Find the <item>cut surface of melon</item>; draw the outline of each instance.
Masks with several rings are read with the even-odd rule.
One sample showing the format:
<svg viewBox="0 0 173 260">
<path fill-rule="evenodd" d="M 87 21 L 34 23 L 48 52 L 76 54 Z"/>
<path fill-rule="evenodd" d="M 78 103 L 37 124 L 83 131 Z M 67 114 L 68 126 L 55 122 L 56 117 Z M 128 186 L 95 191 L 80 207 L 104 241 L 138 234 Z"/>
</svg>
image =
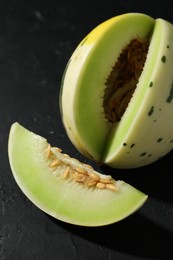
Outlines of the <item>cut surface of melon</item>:
<svg viewBox="0 0 173 260">
<path fill-rule="evenodd" d="M 173 147 L 173 120 L 168 120 L 172 117 L 173 105 L 171 95 L 172 91 L 173 77 L 172 71 L 173 63 L 173 28 L 172 24 L 160 18 L 156 19 L 144 14 L 138 13 L 127 13 L 110 19 L 99 25 L 92 31 L 85 38 L 78 46 L 72 55 L 63 76 L 60 98 L 60 104 L 63 122 L 68 135 L 72 142 L 84 155 L 97 161 L 100 161 L 112 167 L 123 168 L 133 168 L 146 165 L 155 161 L 169 152 Z M 105 84 L 111 70 L 123 50 L 133 39 L 139 39 L 143 41 L 147 41 L 149 45 L 147 56 L 143 69 L 132 97 L 124 113 L 119 122 L 112 124 L 106 119 L 103 104 L 104 93 L 106 86 Z"/>
<path fill-rule="evenodd" d="M 92 167 L 82 163 L 75 159 L 63 154 L 60 150 L 55 147 L 51 148 L 46 139 L 28 130 L 16 122 L 11 127 L 9 137 L 8 150 L 10 166 L 14 177 L 18 185 L 25 195 L 39 208 L 48 214 L 59 220 L 73 224 L 84 226 L 100 226 L 110 224 L 121 220 L 133 213 L 142 206 L 147 199 L 147 195 L 128 184 L 123 181 L 116 181 L 108 175 L 104 175 L 95 171 Z M 87 175 L 87 178 L 91 177 L 95 180 L 97 178 L 97 185 L 89 186 L 87 181 L 82 182 L 78 180 L 79 174 Z M 99 187 L 98 183 L 104 183 L 104 187 Z M 109 183 L 107 187 L 105 183 Z M 111 178 L 111 185 L 109 181 Z"/>
</svg>

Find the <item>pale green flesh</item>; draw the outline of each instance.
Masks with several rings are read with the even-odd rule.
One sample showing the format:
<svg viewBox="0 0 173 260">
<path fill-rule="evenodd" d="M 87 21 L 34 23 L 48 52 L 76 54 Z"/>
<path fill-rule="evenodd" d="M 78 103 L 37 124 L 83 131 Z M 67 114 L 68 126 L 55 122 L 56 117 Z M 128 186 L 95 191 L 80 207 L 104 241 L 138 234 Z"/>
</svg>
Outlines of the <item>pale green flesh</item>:
<svg viewBox="0 0 173 260">
<path fill-rule="evenodd" d="M 85 155 L 107 164 L 113 167 L 126 168 L 130 168 L 142 166 L 155 161 L 170 151 L 173 146 L 173 121 L 168 119 L 172 117 L 173 106 L 173 102 L 167 102 L 168 97 L 170 96 L 173 79 L 173 75 L 172 71 L 173 65 L 173 28 L 171 24 L 162 19 L 153 19 L 145 15 L 137 14 L 129 14 L 122 17 L 118 22 L 112 23 L 98 40 L 92 45 L 87 46 L 87 38 L 77 49 L 74 53 L 71 59 L 63 80 L 61 105 L 62 109 L 62 117 L 65 127 L 70 138 L 74 145 Z M 150 46 L 145 66 L 133 97 L 120 122 L 113 127 L 106 121 L 102 105 L 106 78 L 111 70 L 111 68 L 120 54 L 121 50 L 134 38 L 146 39 L 150 40 Z M 164 56 L 166 57 L 166 62 L 161 61 Z M 72 74 L 76 76 L 74 81 L 71 77 Z M 150 83 L 154 84 L 150 88 Z"/>
<path fill-rule="evenodd" d="M 147 196 L 130 185 L 122 181 L 119 190 L 115 192 L 113 191 L 88 188 L 84 188 L 81 184 L 64 181 L 61 176 L 61 173 L 51 169 L 46 159 L 45 161 L 45 150 L 48 144 L 46 139 L 29 131 L 18 123 L 14 123 L 11 128 L 9 138 L 9 142 L 8 151 L 10 164 L 14 178 L 21 189 L 24 193 L 35 205 L 48 214 L 58 219 L 69 223 L 86 226 L 97 226 L 110 224 L 121 220 L 134 212 L 141 207 L 146 200 Z"/>
</svg>

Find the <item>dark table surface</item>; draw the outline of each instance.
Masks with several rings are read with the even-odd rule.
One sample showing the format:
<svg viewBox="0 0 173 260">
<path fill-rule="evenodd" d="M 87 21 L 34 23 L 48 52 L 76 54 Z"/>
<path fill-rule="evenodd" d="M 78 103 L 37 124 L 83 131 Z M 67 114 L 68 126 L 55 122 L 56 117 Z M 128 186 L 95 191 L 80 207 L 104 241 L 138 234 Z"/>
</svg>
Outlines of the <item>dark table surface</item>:
<svg viewBox="0 0 173 260">
<path fill-rule="evenodd" d="M 103 227 L 93 228 L 74 226 L 54 219 L 41 211 L 26 198 L 14 181 L 8 162 L 7 146 L 9 130 L 12 123 L 17 121 L 27 128 L 42 136 L 46 137 L 50 143 L 61 148 L 72 156 L 86 161 L 73 146 L 67 137 L 61 121 L 59 106 L 59 90 L 62 74 L 66 64 L 76 46 L 91 29 L 108 18 L 125 12 L 143 12 L 156 18 L 161 17 L 173 23 L 173 14 L 170 1 L 142 1 L 136 0 L 130 1 L 126 0 L 110 1 L 77 1 L 70 0 L 44 1 L 0 0 L 0 260 L 116 260 L 173 259 L 173 184 L 172 180 L 173 164 L 173 153 L 171 152 L 163 158 L 152 165 L 133 170 L 101 169 L 105 171 L 109 171 L 117 178 L 121 178 L 149 195 L 149 199 L 141 209 L 126 219 L 115 224 Z M 87 161 L 94 166 L 93 162 Z"/>
</svg>

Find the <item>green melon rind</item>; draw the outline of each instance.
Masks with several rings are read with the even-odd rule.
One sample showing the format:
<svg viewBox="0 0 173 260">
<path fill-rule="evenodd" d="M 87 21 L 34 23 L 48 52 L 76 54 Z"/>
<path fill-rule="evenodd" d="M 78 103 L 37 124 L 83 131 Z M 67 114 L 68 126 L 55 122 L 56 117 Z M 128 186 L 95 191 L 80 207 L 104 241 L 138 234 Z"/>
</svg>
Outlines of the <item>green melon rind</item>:
<svg viewBox="0 0 173 260">
<path fill-rule="evenodd" d="M 9 136 L 8 149 L 9 160 L 12 172 L 17 184 L 26 196 L 39 208 L 46 213 L 62 221 L 83 226 L 100 226 L 110 224 L 122 220 L 140 208 L 148 198 L 148 196 L 125 182 L 121 181 L 120 190 L 116 192 L 106 190 L 90 189 L 84 188 L 79 184 L 73 184 L 70 182 L 61 180 L 60 173 L 50 169 L 46 160 L 44 152 L 48 144 L 46 139 L 28 130 L 18 123 L 16 122 L 11 127 Z"/>
<path fill-rule="evenodd" d="M 137 87 L 128 107 L 121 120 L 122 123 L 112 129 L 112 134 L 110 135 L 103 161 L 111 167 L 128 168 L 144 166 L 157 160 L 173 149 L 173 120 L 171 120 L 173 113 L 172 91 L 173 87 L 173 75 L 172 71 L 173 65 L 173 25 L 165 20 L 159 18 L 155 20 L 155 25 L 152 36 L 146 62 L 138 83 Z"/>
<path fill-rule="evenodd" d="M 73 53 L 64 75 L 62 86 L 60 99 L 63 121 L 69 137 L 74 145 L 86 156 L 102 162 L 114 168 L 134 168 L 143 166 L 151 163 L 159 159 L 172 150 L 173 146 L 173 120 L 171 120 L 173 108 L 173 76 L 172 72 L 173 64 L 173 25 L 165 20 L 159 18 L 155 19 L 143 14 L 129 13 L 111 19 L 95 28 L 82 42 Z M 104 113 L 102 104 L 103 98 L 104 83 L 110 69 L 123 48 L 131 39 L 139 36 L 143 38 L 151 36 L 151 40 L 146 62 L 136 90 L 130 103 L 120 122 L 113 127 L 108 124 L 104 117 Z M 89 39 L 96 35 L 94 43 Z"/>
<path fill-rule="evenodd" d="M 106 79 L 122 50 L 133 38 L 138 38 L 147 39 L 151 35 L 155 20 L 149 16 L 143 14 L 133 13 L 127 14 L 112 18 L 96 27 L 78 46 L 72 55 L 63 76 L 60 98 L 60 104 L 63 122 L 68 135 L 74 145 L 85 155 L 100 161 L 104 157 L 104 153 L 111 126 L 105 118 L 103 107 L 103 99 Z M 94 38 L 96 40 L 90 40 L 90 38 Z"/>
</svg>

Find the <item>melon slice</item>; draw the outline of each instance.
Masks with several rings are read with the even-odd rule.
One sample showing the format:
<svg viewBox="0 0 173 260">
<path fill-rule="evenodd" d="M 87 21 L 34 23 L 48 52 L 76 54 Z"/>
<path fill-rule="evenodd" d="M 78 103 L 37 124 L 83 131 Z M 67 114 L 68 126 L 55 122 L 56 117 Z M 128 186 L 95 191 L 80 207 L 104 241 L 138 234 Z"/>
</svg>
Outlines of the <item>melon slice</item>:
<svg viewBox="0 0 173 260">
<path fill-rule="evenodd" d="M 90 32 L 74 51 L 66 67 L 62 81 L 60 100 L 62 119 L 69 138 L 81 153 L 90 158 L 116 168 L 131 168 L 140 167 L 152 163 L 168 153 L 173 147 L 173 108 L 173 75 L 172 71 L 173 65 L 173 25 L 161 18 L 155 19 L 147 15 L 140 13 L 127 13 L 110 19 L 97 26 L 94 30 Z"/>
<path fill-rule="evenodd" d="M 66 154 L 63 154 L 59 148 L 51 147 L 46 139 L 32 132 L 16 122 L 11 126 L 9 137 L 8 150 L 10 166 L 14 177 L 18 185 L 23 192 L 38 208 L 55 218 L 68 223 L 84 226 L 100 226 L 110 224 L 121 220 L 133 213 L 142 206 L 147 199 L 147 195 L 128 184 L 122 181 L 116 181 L 109 175 L 102 174 L 96 171 L 90 166 L 80 162 L 76 159 L 72 158 Z"/>
</svg>

